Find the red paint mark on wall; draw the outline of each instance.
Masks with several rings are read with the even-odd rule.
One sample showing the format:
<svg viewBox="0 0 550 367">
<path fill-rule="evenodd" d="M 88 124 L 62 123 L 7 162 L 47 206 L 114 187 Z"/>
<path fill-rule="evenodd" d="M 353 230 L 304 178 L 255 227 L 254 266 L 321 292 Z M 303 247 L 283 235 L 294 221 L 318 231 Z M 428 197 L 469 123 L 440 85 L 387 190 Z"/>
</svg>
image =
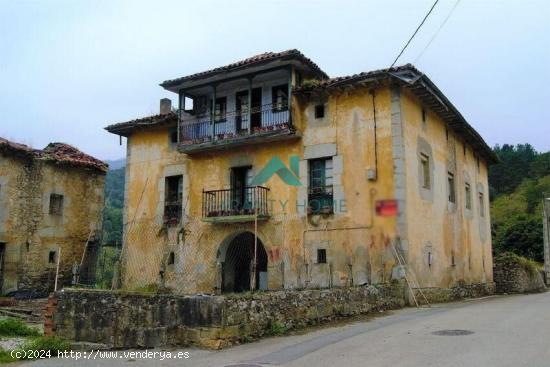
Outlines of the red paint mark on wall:
<svg viewBox="0 0 550 367">
<path fill-rule="evenodd" d="M 397 200 L 392 199 L 388 199 L 386 200 L 377 200 L 375 206 L 376 210 L 376 214 L 379 216 L 396 216 L 398 213 L 398 204 Z"/>
</svg>

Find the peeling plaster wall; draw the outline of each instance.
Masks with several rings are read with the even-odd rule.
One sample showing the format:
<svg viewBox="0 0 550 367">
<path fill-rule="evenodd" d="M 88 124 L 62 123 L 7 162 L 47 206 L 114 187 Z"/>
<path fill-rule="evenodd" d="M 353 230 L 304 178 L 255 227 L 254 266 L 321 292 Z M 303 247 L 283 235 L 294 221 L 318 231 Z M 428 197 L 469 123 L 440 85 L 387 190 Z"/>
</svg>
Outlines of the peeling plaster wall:
<svg viewBox="0 0 550 367">
<path fill-rule="evenodd" d="M 492 283 L 492 255 L 488 187 L 488 170 L 486 162 L 480 158 L 478 168 L 476 156 L 470 145 L 453 133 L 450 129 L 446 132 L 445 125 L 438 116 L 426 107 L 426 122 L 422 122 L 422 103 L 407 91 L 401 91 L 401 109 L 404 121 L 405 135 L 407 190 L 407 234 L 409 246 L 409 262 L 418 279 L 420 287 L 450 287 L 461 281 L 468 283 Z M 430 156 L 431 190 L 421 189 L 421 173 L 419 153 Z M 456 200 L 454 204 L 448 201 L 447 172 L 454 173 Z M 465 209 L 465 182 L 470 182 L 472 201 L 472 210 Z M 485 217 L 480 217 L 479 192 L 484 192 Z M 466 152 L 464 155 L 464 144 L 466 144 Z M 431 256 L 431 267 L 428 263 Z"/>
<path fill-rule="evenodd" d="M 227 150 L 189 155 L 178 153 L 169 140 L 170 127 L 137 131 L 128 139 L 125 246 L 124 286 L 133 288 L 153 283 L 171 287 L 176 293 L 219 292 L 223 258 L 219 258 L 220 246 L 244 231 L 254 232 L 254 223 L 216 224 L 201 222 L 202 190 L 230 189 L 230 167 L 251 165 L 254 175 L 276 155 L 288 166 L 291 155 L 298 155 L 300 187 L 288 186 L 276 174 L 263 185 L 270 188 L 270 220 L 258 223 L 258 236 L 268 255 L 268 289 L 342 286 L 367 283 L 381 283 L 398 276 L 393 248 L 396 243 L 415 272 L 421 287 L 450 287 L 461 281 L 468 283 L 492 282 L 492 268 L 486 164 L 481 159 L 479 171 L 471 148 L 467 147 L 466 157 L 462 153 L 462 142 L 451 131 L 447 142 L 444 123 L 428 110 L 426 124 L 421 122 L 421 104 L 409 93 L 382 83 L 375 88 L 376 122 L 376 160 L 372 93 L 366 87 L 343 92 L 333 92 L 329 95 L 293 97 L 293 124 L 303 137 L 297 140 L 232 148 Z M 308 159 L 332 157 L 335 209 L 332 215 L 307 215 Z M 165 176 L 183 174 L 184 226 L 165 228 L 162 222 Z M 419 192 L 419 153 L 426 149 L 433 163 L 430 193 Z M 374 214 L 375 200 L 398 199 L 399 211 L 398 217 L 381 217 Z M 467 213 L 464 209 L 463 186 L 467 176 L 471 182 L 473 209 Z M 447 171 L 455 173 L 456 187 L 456 204 L 448 204 Z M 483 190 L 486 203 L 485 217 L 480 219 L 477 192 Z M 327 264 L 317 264 L 317 249 L 326 249 Z M 314 109 L 319 103 L 325 106 L 325 116 L 316 120 Z M 376 180 L 368 180 L 368 170 L 376 171 Z M 174 265 L 166 264 L 170 252 L 174 252 Z M 432 265 L 428 266 L 428 252 L 432 258 Z"/>
<path fill-rule="evenodd" d="M 0 242 L 5 244 L 5 253 L 3 270 L 2 293 L 18 290 L 48 291 L 54 288 L 55 264 L 48 263 L 49 251 L 61 251 L 60 264 L 60 284 L 70 284 L 72 267 L 75 262 L 80 263 L 85 244 L 91 230 L 101 228 L 101 213 L 104 201 L 104 175 L 89 170 L 59 166 L 46 162 L 11 156 L 0 156 Z M 63 214 L 59 216 L 49 214 L 50 193 L 63 194 Z"/>
<path fill-rule="evenodd" d="M 230 167 L 251 165 L 254 175 L 276 155 L 287 165 L 292 155 L 300 156 L 300 187 L 288 186 L 276 175 L 264 184 L 270 189 L 271 219 L 258 223 L 258 235 L 268 255 L 268 289 L 338 286 L 390 280 L 394 261 L 390 244 L 395 234 L 395 217 L 374 217 L 374 200 L 393 198 L 393 174 L 390 99 L 389 88 L 380 88 L 376 93 L 378 156 L 378 180 L 367 181 L 367 169 L 375 169 L 372 97 L 366 88 L 325 98 L 326 113 L 324 119 L 315 119 L 313 110 L 318 101 L 293 98 L 293 123 L 303 136 L 298 140 L 234 148 L 230 150 L 188 155 L 178 153 L 168 141 L 170 127 L 138 131 L 128 139 L 126 208 L 127 228 L 125 240 L 124 286 L 131 288 L 162 282 L 179 293 L 212 292 L 219 288 L 221 267 L 217 254 L 223 241 L 239 232 L 254 231 L 254 223 L 234 224 L 211 224 L 201 222 L 202 190 L 230 188 Z M 334 191 L 337 207 L 334 214 L 326 216 L 306 214 L 308 158 L 333 157 Z M 171 173 L 184 175 L 183 199 L 185 209 L 184 228 L 162 228 L 163 186 L 168 167 Z M 324 248 L 327 252 L 327 264 L 316 264 L 317 248 Z M 167 266 L 165 261 L 172 250 L 175 255 L 175 264 Z"/>
</svg>

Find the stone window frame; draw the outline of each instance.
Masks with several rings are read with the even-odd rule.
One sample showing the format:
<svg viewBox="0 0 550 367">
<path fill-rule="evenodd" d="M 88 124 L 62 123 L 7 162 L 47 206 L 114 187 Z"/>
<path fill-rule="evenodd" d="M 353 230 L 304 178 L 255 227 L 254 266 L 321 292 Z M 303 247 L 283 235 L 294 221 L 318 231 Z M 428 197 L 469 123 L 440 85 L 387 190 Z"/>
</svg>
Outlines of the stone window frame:
<svg viewBox="0 0 550 367">
<path fill-rule="evenodd" d="M 316 264 L 327 264 L 327 249 L 325 248 L 317 248 L 317 259 Z"/>
<path fill-rule="evenodd" d="M 319 144 L 308 145 L 304 147 L 304 154 L 303 159 L 299 161 L 299 171 L 301 186 L 298 187 L 297 210 L 299 216 L 307 216 L 307 205 L 309 185 L 309 160 L 324 158 L 332 158 L 332 170 L 333 206 L 334 212 L 330 216 L 346 215 L 346 211 L 341 210 L 345 207 L 345 198 L 344 189 L 342 181 L 344 162 L 343 156 L 338 154 L 337 143 L 323 143 Z"/>
<path fill-rule="evenodd" d="M 417 147 L 418 175 L 418 185 L 419 195 L 423 200 L 433 202 L 434 198 L 434 186 L 435 177 L 434 173 L 435 169 L 435 162 L 433 158 L 432 148 L 431 147 L 427 140 L 418 136 Z M 426 187 L 425 182 L 425 166 L 422 161 L 427 159 L 428 165 L 427 169 L 429 176 L 429 185 L 430 186 Z"/>
<path fill-rule="evenodd" d="M 430 158 L 427 154 L 421 153 L 420 154 L 420 158 L 421 170 L 422 178 L 421 176 L 422 188 L 430 191 L 431 187 L 430 166 L 431 166 L 430 162 Z"/>
<path fill-rule="evenodd" d="M 318 97 L 316 98 L 312 98 L 306 109 L 306 114 L 308 123 L 308 127 L 324 127 L 330 125 L 329 111 L 329 105 L 327 97 Z M 323 117 L 318 117 L 316 113 L 317 107 L 323 105 L 324 113 Z"/>
<path fill-rule="evenodd" d="M 44 263 L 47 268 L 55 268 L 57 265 L 57 261 L 62 259 L 59 259 L 60 249 L 60 247 L 56 245 L 51 245 L 44 249 L 43 255 Z M 52 252 L 53 254 L 53 262 L 49 261 L 52 260 Z"/>
<path fill-rule="evenodd" d="M 447 198 L 449 203 L 455 204 L 456 202 L 456 178 L 454 172 L 448 171 L 447 172 Z"/>
<path fill-rule="evenodd" d="M 325 117 L 325 109 L 326 107 L 324 103 L 319 103 L 314 105 L 314 115 L 315 119 L 321 119 Z"/>
<path fill-rule="evenodd" d="M 485 209 L 485 202 L 484 193 L 479 191 L 478 192 L 478 198 L 479 212 L 479 216 L 484 219 L 486 210 Z"/>
<path fill-rule="evenodd" d="M 486 192 L 485 187 L 482 183 L 478 182 L 476 186 L 476 191 L 477 195 L 476 196 L 478 208 L 479 224 L 479 234 L 481 242 L 485 242 L 489 236 L 487 227 L 487 223 L 489 215 L 489 207 L 487 201 L 487 196 Z M 482 196 L 483 203 L 481 203 L 480 196 Z M 481 214 L 483 210 L 483 215 Z"/>
<path fill-rule="evenodd" d="M 472 209 L 472 190 L 471 185 L 469 182 L 465 182 L 465 209 L 471 211 Z"/>
<path fill-rule="evenodd" d="M 468 172 L 469 171 L 463 171 L 463 181 L 461 187 L 460 193 L 464 200 L 461 202 L 462 208 L 463 206 L 464 217 L 468 219 L 472 219 L 474 214 L 472 206 L 474 205 L 472 200 L 470 207 L 468 207 L 468 199 L 466 191 L 466 188 L 469 184 L 470 190 L 470 198 L 472 195 L 472 193 L 475 189 L 472 183 L 473 182 Z"/>
<path fill-rule="evenodd" d="M 171 250 L 166 258 L 165 265 L 166 270 L 169 271 L 173 271 L 175 267 L 175 265 L 177 261 L 177 255 L 175 250 Z"/>
<path fill-rule="evenodd" d="M 50 193 L 49 198 L 48 210 L 48 214 L 54 216 L 62 216 L 64 212 L 64 195 L 62 194 L 54 193 Z"/>
</svg>

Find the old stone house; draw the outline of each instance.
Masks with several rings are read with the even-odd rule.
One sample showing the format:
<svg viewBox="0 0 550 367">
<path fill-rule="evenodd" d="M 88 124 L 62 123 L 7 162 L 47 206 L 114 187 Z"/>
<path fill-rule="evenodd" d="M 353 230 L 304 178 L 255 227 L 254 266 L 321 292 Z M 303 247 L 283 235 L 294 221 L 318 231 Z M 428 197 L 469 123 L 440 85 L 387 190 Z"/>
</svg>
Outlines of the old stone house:
<svg viewBox="0 0 550 367">
<path fill-rule="evenodd" d="M 89 242 L 88 251 L 93 250 L 101 225 L 101 215 L 104 202 L 104 183 L 107 165 L 69 145 L 61 143 L 52 143 L 42 150 L 35 149 L 0 138 L 0 281 L 2 294 L 14 292 L 35 292 L 39 294 L 53 289 L 57 265 L 59 259 L 59 286 L 71 283 L 73 265 L 81 263 L 86 243 Z M 86 264 L 93 263 L 93 259 L 88 258 Z"/>
<path fill-rule="evenodd" d="M 178 110 L 172 110 L 170 100 L 162 99 L 160 114 L 107 126 L 107 131 L 127 138 L 126 202 L 122 281 L 129 288 L 157 284 L 185 293 L 334 287 L 386 282 L 409 273 L 414 287 L 446 289 L 459 283 L 491 287 L 493 281 L 487 173 L 489 165 L 497 160 L 489 147 L 455 107 L 425 74 L 410 65 L 330 79 L 316 64 L 295 49 L 277 53 L 265 53 L 229 65 L 163 82 L 160 86 L 178 95 Z"/>
</svg>

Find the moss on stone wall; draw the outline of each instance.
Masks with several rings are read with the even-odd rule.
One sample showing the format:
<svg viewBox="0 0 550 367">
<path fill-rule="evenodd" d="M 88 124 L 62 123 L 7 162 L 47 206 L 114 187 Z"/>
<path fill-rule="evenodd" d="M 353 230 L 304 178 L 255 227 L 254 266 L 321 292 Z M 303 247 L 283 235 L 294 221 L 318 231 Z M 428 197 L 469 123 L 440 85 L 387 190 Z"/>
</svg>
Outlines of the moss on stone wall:
<svg viewBox="0 0 550 367">
<path fill-rule="evenodd" d="M 540 266 L 535 262 L 512 253 L 506 252 L 495 257 L 494 262 L 494 277 L 496 285 L 496 289 L 497 293 L 519 293 L 540 292 L 546 290 L 543 280 L 539 270 Z"/>
</svg>

